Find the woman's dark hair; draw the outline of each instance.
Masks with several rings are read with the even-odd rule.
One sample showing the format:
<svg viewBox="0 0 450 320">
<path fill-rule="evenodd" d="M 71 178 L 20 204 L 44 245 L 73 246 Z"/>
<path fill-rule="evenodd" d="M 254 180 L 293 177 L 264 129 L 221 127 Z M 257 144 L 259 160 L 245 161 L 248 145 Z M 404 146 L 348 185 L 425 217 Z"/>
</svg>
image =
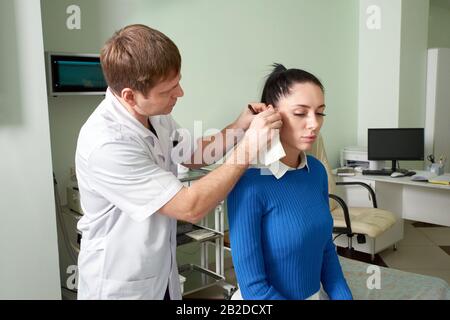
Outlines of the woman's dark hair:
<svg viewBox="0 0 450 320">
<path fill-rule="evenodd" d="M 299 69 L 286 69 L 282 64 L 274 63 L 273 66 L 274 67 L 273 71 L 269 74 L 263 89 L 262 95 L 261 102 L 267 105 L 271 104 L 274 108 L 281 97 L 286 96 L 290 94 L 290 90 L 293 85 L 297 83 L 311 83 L 317 85 L 324 93 L 324 88 L 320 81 L 312 74 L 306 71 Z"/>
</svg>

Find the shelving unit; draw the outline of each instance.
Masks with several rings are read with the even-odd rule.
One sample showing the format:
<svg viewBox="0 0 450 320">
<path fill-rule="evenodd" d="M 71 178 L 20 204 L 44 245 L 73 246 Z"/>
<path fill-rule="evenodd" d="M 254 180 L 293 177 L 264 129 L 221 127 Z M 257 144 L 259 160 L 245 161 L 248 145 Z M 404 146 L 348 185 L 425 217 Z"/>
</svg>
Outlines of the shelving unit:
<svg viewBox="0 0 450 320">
<path fill-rule="evenodd" d="M 186 235 L 191 229 L 186 227 L 186 224 L 182 225 L 183 233 L 177 235 L 177 244 L 180 246 L 188 243 L 197 242 L 200 247 L 200 266 L 194 263 L 190 263 L 179 266 L 179 273 L 186 278 L 184 285 L 184 291 L 183 295 L 187 295 L 216 285 L 221 287 L 224 291 L 224 297 L 229 298 L 237 288 L 234 286 L 225 282 L 224 263 L 224 222 L 225 204 L 223 200 L 214 210 L 214 228 L 209 228 L 209 218 L 211 218 L 212 214 L 206 216 L 199 223 L 192 226 L 192 230 L 204 229 L 215 232 L 212 236 L 199 240 L 193 239 Z M 191 184 L 208 173 L 206 170 L 192 170 L 178 176 L 181 182 L 187 186 Z M 209 268 L 209 254 L 208 249 L 212 245 L 215 249 L 215 269 L 214 271 Z"/>
</svg>

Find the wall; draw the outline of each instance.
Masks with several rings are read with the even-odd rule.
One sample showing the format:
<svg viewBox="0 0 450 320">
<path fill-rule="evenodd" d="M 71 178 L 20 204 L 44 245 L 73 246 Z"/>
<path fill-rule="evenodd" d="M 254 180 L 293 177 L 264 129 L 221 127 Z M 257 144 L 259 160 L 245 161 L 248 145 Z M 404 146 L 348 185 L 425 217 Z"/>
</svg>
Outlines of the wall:
<svg viewBox="0 0 450 320">
<path fill-rule="evenodd" d="M 430 48 L 450 48 L 450 0 L 431 0 L 430 3 L 429 27 L 428 46 Z"/>
<path fill-rule="evenodd" d="M 360 0 L 359 62 L 358 131 L 358 145 L 367 146 L 367 128 L 386 127 L 397 127 L 399 114 L 398 106 L 399 96 L 400 56 L 401 24 L 401 0 Z M 377 5 L 381 11 L 381 20 L 380 29 L 368 29 L 366 23 L 369 16 L 366 9 L 372 5 Z"/>
<path fill-rule="evenodd" d="M 49 124 L 44 71 L 43 43 L 41 23 L 41 10 L 39 1 L 17 0 L 5 0 L 0 2 L 0 71 L 0 147 L 2 151 L 0 162 L 0 210 L 1 214 L 0 233 L 0 299 L 57 299 L 61 298 L 59 276 L 55 211 L 53 193 Z"/>
<path fill-rule="evenodd" d="M 400 70 L 399 103 L 399 127 L 424 127 L 425 123 L 426 82 L 428 38 L 429 2 L 422 0 L 404 0 L 402 3 L 402 19 Z"/>
<path fill-rule="evenodd" d="M 359 145 L 367 145 L 367 128 L 376 128 L 423 127 L 425 120 L 426 66 L 428 27 L 428 18 L 429 2 L 425 0 L 360 0 L 360 21 L 359 52 L 358 141 Z M 380 7 L 381 24 L 379 29 L 369 29 L 366 24 L 369 15 L 366 10 L 373 5 Z"/>
<path fill-rule="evenodd" d="M 143 23 L 161 30 L 174 40 L 183 56 L 182 79 L 185 95 L 178 103 L 173 113 L 175 118 L 181 125 L 192 129 L 195 120 L 203 120 L 203 129 L 223 127 L 234 120 L 248 102 L 258 100 L 265 75 L 270 71 L 270 65 L 274 62 L 282 62 L 288 67 L 304 68 L 313 72 L 323 81 L 326 88 L 327 116 L 323 130 L 331 163 L 337 166 L 340 147 L 356 144 L 357 59 L 358 27 L 358 0 L 343 1 L 325 0 L 314 1 L 304 0 L 262 1 L 258 0 L 242 1 L 216 1 L 196 0 L 188 1 L 96 0 L 41 0 L 43 8 L 44 45 L 46 50 L 74 52 L 98 52 L 103 43 L 116 30 L 130 23 Z M 54 168 L 60 183 L 60 192 L 65 203 L 65 190 L 69 177 L 69 167 L 73 165 L 77 131 L 101 99 L 81 97 L 49 98 L 50 117 Z M 65 24 L 67 6 L 75 3 L 80 6 L 82 19 L 81 30 L 67 30 Z"/>
</svg>

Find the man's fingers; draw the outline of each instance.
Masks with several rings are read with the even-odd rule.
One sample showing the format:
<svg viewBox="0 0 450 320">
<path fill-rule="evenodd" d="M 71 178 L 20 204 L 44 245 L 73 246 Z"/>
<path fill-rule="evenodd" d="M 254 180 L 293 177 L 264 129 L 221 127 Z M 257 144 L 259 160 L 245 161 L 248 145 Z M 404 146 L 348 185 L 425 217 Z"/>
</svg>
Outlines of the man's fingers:
<svg viewBox="0 0 450 320">
<path fill-rule="evenodd" d="M 273 129 L 280 129 L 282 126 L 283 125 L 282 120 L 277 120 L 279 121 L 276 121 L 270 124 L 270 128 Z"/>
<path fill-rule="evenodd" d="M 265 117 L 266 121 L 270 123 L 273 122 L 280 120 L 281 120 L 281 115 L 277 112 L 275 112 Z"/>
</svg>

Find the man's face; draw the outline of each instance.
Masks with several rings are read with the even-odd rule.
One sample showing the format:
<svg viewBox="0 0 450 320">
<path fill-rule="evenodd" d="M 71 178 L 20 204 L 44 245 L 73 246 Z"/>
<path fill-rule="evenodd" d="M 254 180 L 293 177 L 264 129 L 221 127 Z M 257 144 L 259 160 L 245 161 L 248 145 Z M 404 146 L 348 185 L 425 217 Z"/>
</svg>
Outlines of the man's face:
<svg viewBox="0 0 450 320">
<path fill-rule="evenodd" d="M 176 103 L 178 98 L 183 96 L 184 94 L 180 84 L 181 74 L 178 74 L 174 77 L 170 77 L 166 80 L 160 82 L 150 90 L 146 97 L 142 94 L 138 92 L 135 96 L 136 105 L 134 109 L 138 113 L 143 116 L 151 116 L 171 113 Z"/>
</svg>

